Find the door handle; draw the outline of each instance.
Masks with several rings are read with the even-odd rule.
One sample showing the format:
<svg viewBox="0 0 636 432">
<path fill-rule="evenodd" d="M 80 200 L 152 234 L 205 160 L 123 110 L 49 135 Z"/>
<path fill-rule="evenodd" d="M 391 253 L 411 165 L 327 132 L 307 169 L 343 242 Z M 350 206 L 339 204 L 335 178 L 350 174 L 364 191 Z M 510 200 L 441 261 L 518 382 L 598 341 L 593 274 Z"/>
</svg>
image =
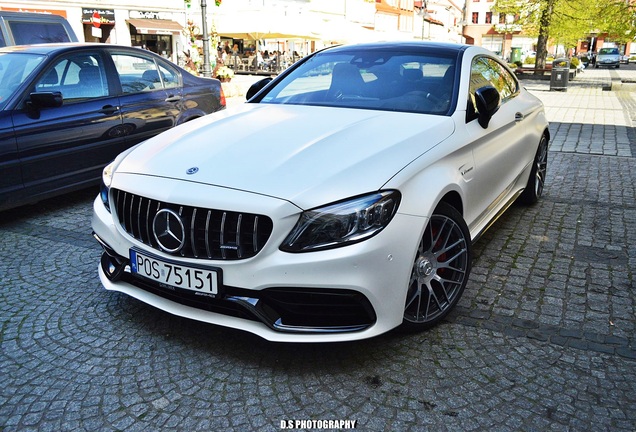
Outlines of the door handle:
<svg viewBox="0 0 636 432">
<path fill-rule="evenodd" d="M 105 114 L 113 114 L 119 111 L 120 110 L 120 106 L 106 105 L 99 110 L 100 113 Z"/>
<path fill-rule="evenodd" d="M 519 112 L 518 111 L 515 115 L 515 122 L 519 122 L 525 119 L 526 116 L 523 114 Z"/>
<path fill-rule="evenodd" d="M 164 100 L 167 102 L 177 102 L 181 100 L 182 98 L 181 96 L 177 95 L 175 96 L 170 96 Z"/>
</svg>

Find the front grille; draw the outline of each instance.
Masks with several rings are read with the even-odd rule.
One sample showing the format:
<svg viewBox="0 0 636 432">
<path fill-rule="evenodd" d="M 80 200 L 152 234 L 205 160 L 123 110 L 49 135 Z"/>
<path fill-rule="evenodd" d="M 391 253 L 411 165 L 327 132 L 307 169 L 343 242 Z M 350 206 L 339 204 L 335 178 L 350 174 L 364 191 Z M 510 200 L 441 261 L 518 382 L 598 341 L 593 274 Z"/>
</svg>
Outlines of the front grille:
<svg viewBox="0 0 636 432">
<path fill-rule="evenodd" d="M 183 257 L 219 260 L 239 260 L 253 257 L 263 248 L 272 232 L 273 223 L 268 216 L 187 206 L 154 200 L 116 189 L 112 189 L 113 206 L 120 225 L 130 236 L 155 249 L 166 252 L 158 243 L 153 232 L 153 223 L 156 213 L 163 209 L 169 209 L 179 215 L 184 227 L 185 243 L 174 255 Z"/>
</svg>

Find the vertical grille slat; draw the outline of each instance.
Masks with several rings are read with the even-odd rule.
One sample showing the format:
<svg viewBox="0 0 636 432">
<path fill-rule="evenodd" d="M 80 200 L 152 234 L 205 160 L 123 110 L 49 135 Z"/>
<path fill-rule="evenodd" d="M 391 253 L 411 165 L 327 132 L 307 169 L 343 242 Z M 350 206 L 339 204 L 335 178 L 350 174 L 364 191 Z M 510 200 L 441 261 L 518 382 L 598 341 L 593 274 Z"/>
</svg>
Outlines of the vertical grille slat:
<svg viewBox="0 0 636 432">
<path fill-rule="evenodd" d="M 162 209 L 169 209 L 180 215 L 185 231 L 186 238 L 184 246 L 173 254 L 188 258 L 219 260 L 237 260 L 251 258 L 262 250 L 270 236 L 274 225 L 269 217 L 260 215 L 188 206 L 158 201 L 145 197 L 114 189 L 112 195 L 116 201 L 114 207 L 117 218 L 122 229 L 135 239 L 158 251 L 166 252 L 159 247 L 153 232 L 153 224 L 156 214 Z"/>
<path fill-rule="evenodd" d="M 146 223 L 146 238 L 144 242 L 145 243 L 151 245 L 152 245 L 151 225 L 149 220 L 151 207 L 152 203 L 152 200 L 148 199 L 148 203 L 147 204 L 145 221 Z"/>
<path fill-rule="evenodd" d="M 212 256 L 210 244 L 210 234 L 209 230 L 210 226 L 210 222 L 212 211 L 208 210 L 206 221 L 205 232 L 205 237 L 206 253 L 208 258 L 212 258 Z"/>
<path fill-rule="evenodd" d="M 226 259 L 226 252 L 224 239 L 225 235 L 225 224 L 227 216 L 227 212 L 223 212 L 222 219 L 221 218 L 220 237 L 220 245 L 221 255 L 223 259 Z"/>
<path fill-rule="evenodd" d="M 191 219 L 190 236 L 190 241 L 193 255 L 195 258 L 199 258 L 198 257 L 196 242 L 197 239 L 196 234 L 196 220 L 197 208 L 194 208 L 193 211 Z"/>
<path fill-rule="evenodd" d="M 241 231 L 241 224 L 243 215 L 239 213 L 237 221 L 236 234 L 236 240 L 237 254 L 238 258 L 242 258 L 241 248 L 241 237 L 240 239 Z"/>
<path fill-rule="evenodd" d="M 143 198 L 139 196 L 139 200 L 137 212 L 137 227 L 139 239 L 142 240 L 142 234 L 141 219 L 140 214 L 141 216 L 141 210 L 143 202 Z"/>
<path fill-rule="evenodd" d="M 252 239 L 253 251 L 255 254 L 258 250 L 258 234 L 257 236 L 258 230 L 258 223 L 259 217 L 255 215 L 254 222 L 252 232 Z"/>
</svg>

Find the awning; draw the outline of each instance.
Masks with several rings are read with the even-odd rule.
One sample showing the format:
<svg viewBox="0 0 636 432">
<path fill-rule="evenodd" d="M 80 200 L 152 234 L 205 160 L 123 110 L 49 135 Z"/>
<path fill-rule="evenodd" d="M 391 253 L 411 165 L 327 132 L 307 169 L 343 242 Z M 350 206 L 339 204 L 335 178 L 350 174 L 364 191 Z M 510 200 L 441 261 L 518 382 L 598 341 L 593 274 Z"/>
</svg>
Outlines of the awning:
<svg viewBox="0 0 636 432">
<path fill-rule="evenodd" d="M 214 29 L 218 35 L 240 39 L 254 40 L 269 39 L 294 39 L 319 40 L 320 36 L 313 28 L 313 24 L 298 17 L 293 18 L 289 17 L 269 17 L 253 14 L 243 14 L 239 16 L 226 16 L 218 17 Z"/>
<path fill-rule="evenodd" d="M 130 25 L 134 26 L 139 34 L 167 34 L 180 35 L 184 28 L 177 22 L 170 20 L 148 19 L 128 19 L 126 20 Z"/>
</svg>

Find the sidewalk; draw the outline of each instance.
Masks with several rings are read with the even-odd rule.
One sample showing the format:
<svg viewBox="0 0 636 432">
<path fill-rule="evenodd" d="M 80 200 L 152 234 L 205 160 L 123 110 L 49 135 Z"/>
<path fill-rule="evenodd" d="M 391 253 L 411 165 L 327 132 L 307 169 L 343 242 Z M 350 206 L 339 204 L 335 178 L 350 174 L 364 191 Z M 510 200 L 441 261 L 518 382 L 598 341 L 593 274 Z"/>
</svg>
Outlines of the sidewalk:
<svg viewBox="0 0 636 432">
<path fill-rule="evenodd" d="M 635 104 L 634 93 L 626 90 L 636 87 L 636 70 L 614 69 L 588 69 L 569 82 L 567 91 L 550 91 L 550 81 L 540 80 L 522 80 L 520 84 L 543 101 L 549 122 L 552 136 L 550 150 L 556 151 L 630 157 L 634 155 L 634 143 L 630 145 L 629 134 L 636 121 L 633 110 L 627 108 Z"/>
</svg>

